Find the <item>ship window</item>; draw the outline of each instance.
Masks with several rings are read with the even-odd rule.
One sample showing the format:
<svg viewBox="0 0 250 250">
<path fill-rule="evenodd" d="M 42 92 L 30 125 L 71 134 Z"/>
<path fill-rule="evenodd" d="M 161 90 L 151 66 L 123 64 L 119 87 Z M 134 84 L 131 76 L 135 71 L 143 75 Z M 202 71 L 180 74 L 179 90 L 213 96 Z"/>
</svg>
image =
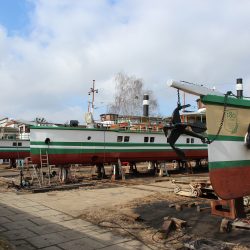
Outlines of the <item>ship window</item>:
<svg viewBox="0 0 250 250">
<path fill-rule="evenodd" d="M 22 143 L 20 142 L 18 142 L 18 146 L 22 146 Z"/>
<path fill-rule="evenodd" d="M 194 138 L 191 138 L 191 143 L 194 143 Z"/>
<path fill-rule="evenodd" d="M 91 136 L 89 136 L 88 135 L 87 140 L 91 140 Z"/>
<path fill-rule="evenodd" d="M 13 142 L 13 146 L 17 146 L 17 143 L 15 142 Z"/>
<path fill-rule="evenodd" d="M 149 141 L 149 137 L 144 137 L 144 142 L 148 142 Z"/>
<path fill-rule="evenodd" d="M 123 136 L 117 136 L 117 142 L 122 142 L 123 140 Z"/>
<path fill-rule="evenodd" d="M 124 142 L 129 142 L 130 137 L 129 136 L 125 136 L 124 138 Z"/>
<path fill-rule="evenodd" d="M 186 143 L 190 143 L 190 138 L 186 138 Z"/>
<path fill-rule="evenodd" d="M 155 137 L 150 137 L 150 142 L 153 143 L 155 139 Z"/>
<path fill-rule="evenodd" d="M 169 143 L 169 138 L 167 138 L 167 143 Z"/>
</svg>

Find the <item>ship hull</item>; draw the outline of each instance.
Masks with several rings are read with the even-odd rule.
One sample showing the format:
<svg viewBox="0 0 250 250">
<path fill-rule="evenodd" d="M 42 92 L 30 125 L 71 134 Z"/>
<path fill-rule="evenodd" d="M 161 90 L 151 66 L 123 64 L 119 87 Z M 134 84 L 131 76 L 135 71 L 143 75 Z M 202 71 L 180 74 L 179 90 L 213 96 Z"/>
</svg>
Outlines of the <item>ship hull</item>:
<svg viewBox="0 0 250 250">
<path fill-rule="evenodd" d="M 48 154 L 50 164 L 56 165 L 67 164 L 85 164 L 108 163 L 117 162 L 118 160 L 132 162 L 157 161 L 178 160 L 178 157 L 167 142 L 167 139 L 163 133 L 148 133 L 136 132 L 120 131 L 89 129 L 64 128 L 31 128 L 31 154 L 32 162 L 36 164 L 40 164 L 40 154 Z M 185 151 L 187 158 L 192 159 L 202 159 L 207 158 L 207 146 L 197 141 L 195 141 L 191 144 L 184 143 L 187 138 L 182 138 L 178 145 Z M 46 137 L 50 142 L 47 144 L 45 143 Z"/>
<path fill-rule="evenodd" d="M 212 173 L 210 169 L 210 178 L 212 185 L 218 196 L 225 200 L 241 197 L 249 195 L 249 191 L 250 187 L 249 188 L 250 172 L 250 164 L 247 166 L 239 166 L 239 165 L 234 167 L 232 166 L 228 169 L 225 168 L 213 170 Z"/>
<path fill-rule="evenodd" d="M 228 98 L 215 96 L 206 96 L 201 99 L 206 105 L 207 110 L 206 114 L 208 133 L 208 137 L 212 142 L 208 147 L 209 173 L 212 186 L 218 196 L 225 200 L 239 198 L 250 194 L 250 150 L 244 145 L 244 137 L 247 132 L 250 121 L 250 102 L 245 100 L 241 100 L 229 97 Z M 226 108 L 223 107 L 226 100 Z M 223 120 L 223 113 L 225 109 L 225 114 Z M 219 129 L 221 123 L 222 124 L 220 132 Z"/>
<path fill-rule="evenodd" d="M 0 159 L 23 159 L 30 156 L 30 152 L 29 150 L 27 151 L 17 151 L 19 152 L 12 150 L 14 151 L 6 152 L 0 152 Z"/>
<path fill-rule="evenodd" d="M 1 141 L 0 139 L 0 159 L 23 159 L 30 156 L 30 144 L 29 140 L 6 140 L 2 139 Z"/>
<path fill-rule="evenodd" d="M 178 160 L 176 153 L 171 150 L 165 150 L 165 152 L 157 152 L 149 151 L 133 152 L 121 153 L 123 152 L 115 153 L 117 152 L 111 153 L 105 153 L 107 152 L 99 153 L 78 153 L 74 154 L 65 152 L 56 154 L 52 153 L 49 153 L 49 160 L 50 164 L 58 165 L 71 164 L 89 164 L 104 163 L 108 163 L 117 162 L 118 158 L 122 161 L 131 162 L 157 161 L 163 161 Z M 195 160 L 198 159 L 207 159 L 207 150 L 185 150 L 187 158 Z M 32 162 L 38 164 L 40 163 L 40 154 L 32 154 Z"/>
</svg>

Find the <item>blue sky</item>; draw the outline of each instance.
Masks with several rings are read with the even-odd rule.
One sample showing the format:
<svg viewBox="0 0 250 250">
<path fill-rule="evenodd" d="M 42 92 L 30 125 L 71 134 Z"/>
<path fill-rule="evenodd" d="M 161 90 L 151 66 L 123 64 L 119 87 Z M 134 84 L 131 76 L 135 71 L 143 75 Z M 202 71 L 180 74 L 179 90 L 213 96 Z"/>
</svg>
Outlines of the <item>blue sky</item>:
<svg viewBox="0 0 250 250">
<path fill-rule="evenodd" d="M 29 13 L 32 12 L 33 5 L 31 1 L 19 0 L 1 0 L 0 3 L 1 8 L 0 9 L 0 22 L 8 31 L 8 35 L 12 35 L 16 33 L 22 34 L 26 32 L 29 25 Z"/>
<path fill-rule="evenodd" d="M 250 52 L 249 48 L 250 40 L 250 2 L 246 0 L 237 1 L 233 0 L 207 0 L 203 1 L 197 0 L 184 1 L 180 0 L 80 0 L 76 1 L 68 0 L 0 0 L 0 78 L 3 89 L 0 93 L 0 104 L 1 108 L 0 117 L 5 116 L 26 119 L 33 119 L 38 116 L 43 116 L 49 120 L 64 122 L 73 119 L 83 122 L 84 113 L 87 109 L 88 99 L 88 93 L 94 78 L 99 92 L 96 96 L 96 107 L 95 114 L 104 113 L 107 105 L 113 100 L 114 92 L 114 77 L 119 71 L 144 79 L 145 88 L 152 89 L 159 102 L 161 116 L 170 115 L 176 104 L 176 91 L 166 86 L 167 80 L 173 79 L 205 84 L 209 87 L 215 87 L 220 91 L 234 90 L 236 78 L 243 77 L 245 95 L 250 97 Z"/>
</svg>

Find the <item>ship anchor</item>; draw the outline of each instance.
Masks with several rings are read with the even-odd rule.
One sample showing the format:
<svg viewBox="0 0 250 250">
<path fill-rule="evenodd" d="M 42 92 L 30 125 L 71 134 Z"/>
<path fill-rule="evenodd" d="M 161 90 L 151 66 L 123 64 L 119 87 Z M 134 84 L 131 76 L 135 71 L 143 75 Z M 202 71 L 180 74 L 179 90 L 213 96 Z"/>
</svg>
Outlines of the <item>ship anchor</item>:
<svg viewBox="0 0 250 250">
<path fill-rule="evenodd" d="M 204 143 L 209 143 L 209 139 L 201 134 L 201 133 L 205 132 L 207 128 L 206 127 L 203 123 L 199 122 L 191 123 L 187 123 L 181 122 L 180 114 L 179 111 L 185 108 L 190 107 L 190 104 L 184 105 L 182 105 L 178 104 L 177 108 L 173 111 L 171 124 L 166 126 L 163 128 L 165 135 L 168 139 L 168 141 L 170 145 L 176 153 L 181 160 L 185 160 L 185 155 L 184 151 L 175 146 L 176 141 L 177 141 L 180 136 L 180 135 L 185 134 L 193 137 L 198 138 Z M 168 130 L 171 130 L 170 134 L 169 134 Z"/>
</svg>

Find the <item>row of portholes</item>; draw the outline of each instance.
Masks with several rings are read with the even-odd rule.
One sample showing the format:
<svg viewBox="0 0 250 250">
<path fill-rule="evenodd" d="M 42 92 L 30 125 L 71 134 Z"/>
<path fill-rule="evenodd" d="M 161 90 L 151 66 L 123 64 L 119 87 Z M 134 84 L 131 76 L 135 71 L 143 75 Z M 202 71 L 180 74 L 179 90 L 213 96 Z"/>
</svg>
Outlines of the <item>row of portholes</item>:
<svg viewBox="0 0 250 250">
<path fill-rule="evenodd" d="M 117 142 L 129 142 L 130 138 L 130 136 L 123 136 L 125 137 L 121 136 L 117 136 Z M 155 139 L 155 137 L 144 137 L 144 142 L 148 142 L 153 143 Z M 89 136 L 88 135 L 87 140 L 91 140 L 91 136 Z"/>
<path fill-rule="evenodd" d="M 18 142 L 13 142 L 13 146 L 16 146 L 14 147 L 18 146 L 22 146 L 22 143 L 20 142 L 16 143 Z"/>
<path fill-rule="evenodd" d="M 189 144 L 191 143 L 192 145 L 195 141 L 194 140 L 194 138 L 186 138 L 186 143 Z M 167 138 L 167 143 L 169 143 L 169 138 Z"/>
<path fill-rule="evenodd" d="M 130 138 L 129 136 L 117 136 L 117 142 L 129 142 Z M 144 137 L 144 142 L 149 142 L 153 143 L 155 139 L 155 137 Z M 192 143 L 190 144 L 194 143 L 194 138 L 186 138 L 186 143 Z M 13 146 L 22 146 L 22 143 L 20 142 L 18 142 L 18 144 L 15 142 L 13 142 Z M 89 136 L 88 135 L 87 140 L 91 140 L 91 136 Z"/>
<path fill-rule="evenodd" d="M 129 142 L 130 138 L 129 136 L 123 136 L 125 137 L 121 136 L 117 136 L 117 142 Z M 149 143 L 153 143 L 155 139 L 155 137 L 144 137 L 144 142 L 146 143 L 151 142 Z"/>
<path fill-rule="evenodd" d="M 49 144 L 51 141 L 50 141 L 50 138 L 46 138 L 45 141 L 46 144 Z M 87 137 L 87 140 L 91 140 L 91 136 L 89 136 Z M 14 143 L 13 143 L 13 146 L 14 146 Z M 18 146 L 20 146 L 18 145 Z M 19 143 L 18 143 L 19 144 Z M 15 145 L 16 146 L 16 145 Z"/>
</svg>

